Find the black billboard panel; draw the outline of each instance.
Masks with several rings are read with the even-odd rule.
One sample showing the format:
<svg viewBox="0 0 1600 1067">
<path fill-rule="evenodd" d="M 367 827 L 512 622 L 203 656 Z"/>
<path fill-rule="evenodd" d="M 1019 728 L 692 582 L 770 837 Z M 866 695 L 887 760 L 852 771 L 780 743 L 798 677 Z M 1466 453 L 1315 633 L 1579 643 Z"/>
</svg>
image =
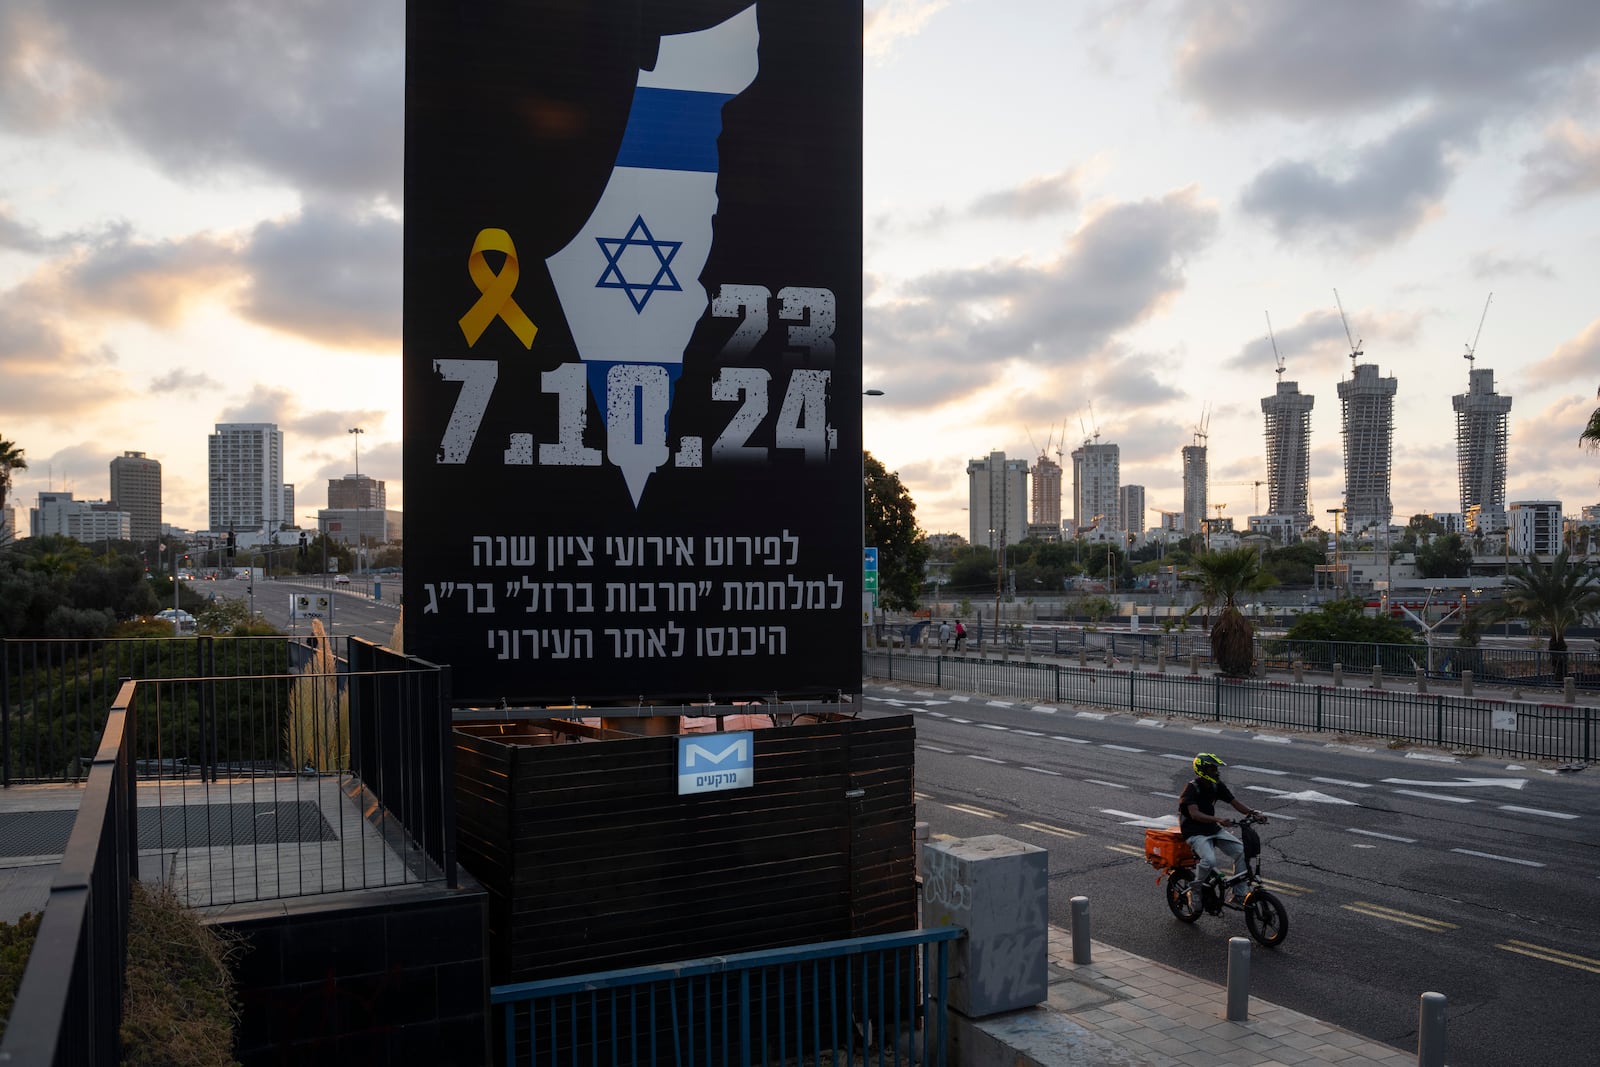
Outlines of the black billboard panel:
<svg viewBox="0 0 1600 1067">
<path fill-rule="evenodd" d="M 462 700 L 553 703 L 815 695 L 859 691 L 861 306 L 861 5 L 808 0 L 434 3 L 408 4 L 404 346 L 406 651 L 455 667 L 452 687 Z"/>
</svg>

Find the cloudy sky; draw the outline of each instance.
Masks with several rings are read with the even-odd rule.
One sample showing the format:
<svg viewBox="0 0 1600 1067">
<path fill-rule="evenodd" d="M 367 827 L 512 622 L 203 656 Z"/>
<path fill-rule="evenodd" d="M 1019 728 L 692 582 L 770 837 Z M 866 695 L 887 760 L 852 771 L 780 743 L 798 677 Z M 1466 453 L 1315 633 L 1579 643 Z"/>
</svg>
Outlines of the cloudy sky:
<svg viewBox="0 0 1600 1067">
<path fill-rule="evenodd" d="M 1512 397 L 1509 498 L 1561 498 L 1571 511 L 1600 499 L 1600 461 L 1576 447 L 1600 380 L 1600 7 L 1591 0 L 1239 0 L 868 0 L 865 27 L 865 360 L 867 446 L 909 485 L 927 531 L 966 530 L 966 462 L 996 449 L 1028 459 L 1094 434 L 1121 446 L 1123 482 L 1147 485 L 1149 508 L 1181 508 L 1179 450 L 1208 409 L 1214 501 L 1235 517 L 1255 511 L 1253 481 L 1265 478 L 1259 400 L 1276 382 L 1268 314 L 1290 379 L 1313 396 L 1313 507 L 1336 507 L 1343 493 L 1336 385 L 1351 367 L 1334 289 L 1369 360 L 1398 379 L 1394 473 L 1396 513 L 1457 509 L 1451 395 L 1466 388 L 1465 353 L 1485 313 L 1476 359 Z M 163 461 L 167 520 L 194 528 L 206 522 L 205 440 L 216 422 L 272 421 L 282 428 L 302 518 L 325 503 L 326 482 L 355 468 L 353 426 L 362 426 L 360 470 L 388 482 L 391 505 L 403 505 L 399 334 L 404 40 L 400 0 L 129 0 L 0 0 L 0 436 L 24 446 L 32 467 L 14 478 L 18 503 L 53 485 L 92 500 L 108 495 L 108 460 L 131 448 Z"/>
</svg>

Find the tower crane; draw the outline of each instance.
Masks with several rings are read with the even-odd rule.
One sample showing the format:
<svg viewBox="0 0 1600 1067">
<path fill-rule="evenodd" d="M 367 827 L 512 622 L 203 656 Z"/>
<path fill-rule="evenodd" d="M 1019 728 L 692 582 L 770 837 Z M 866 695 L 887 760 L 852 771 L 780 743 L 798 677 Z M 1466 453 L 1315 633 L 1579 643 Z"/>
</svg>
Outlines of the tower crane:
<svg viewBox="0 0 1600 1067">
<path fill-rule="evenodd" d="M 1256 514 L 1260 514 L 1259 494 L 1259 490 L 1262 485 L 1267 484 L 1264 480 L 1255 480 L 1236 483 L 1216 483 L 1219 488 L 1226 487 L 1244 487 L 1249 486 L 1254 488 L 1254 502 Z"/>
<path fill-rule="evenodd" d="M 1270 340 L 1276 365 L 1276 375 L 1280 383 L 1285 370 L 1284 359 L 1278 351 L 1270 321 L 1270 313 L 1264 312 Z"/>
<path fill-rule="evenodd" d="M 1475 337 L 1471 345 L 1467 346 L 1464 357 L 1469 363 L 1469 373 L 1475 359 L 1475 352 L 1481 332 L 1493 294 L 1491 292 L 1486 300 Z"/>
<path fill-rule="evenodd" d="M 1363 355 L 1362 342 L 1354 339 L 1349 329 L 1348 322 L 1342 307 L 1342 302 L 1339 297 L 1337 289 L 1334 290 L 1335 297 L 1350 347 L 1350 357 L 1352 361 L 1352 372 L 1359 357 Z"/>
</svg>

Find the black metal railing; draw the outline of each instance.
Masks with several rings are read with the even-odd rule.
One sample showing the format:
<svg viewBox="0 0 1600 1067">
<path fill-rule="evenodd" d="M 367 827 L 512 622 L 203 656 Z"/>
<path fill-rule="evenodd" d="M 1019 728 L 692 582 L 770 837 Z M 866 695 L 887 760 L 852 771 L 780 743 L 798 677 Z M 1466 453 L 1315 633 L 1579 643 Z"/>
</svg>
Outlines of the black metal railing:
<svg viewBox="0 0 1600 1067">
<path fill-rule="evenodd" d="M 1132 712 L 1151 712 L 1227 722 L 1338 732 L 1470 750 L 1527 759 L 1594 762 L 1600 759 L 1600 713 L 1593 707 L 1496 698 L 1419 693 L 1367 687 L 1301 684 L 1280 680 L 1170 674 L 967 656 L 912 655 L 879 651 L 864 653 L 863 676 L 1011 697 L 1026 701 L 1072 704 Z"/>
<path fill-rule="evenodd" d="M 83 798 L 45 908 L 0 1047 L 0 1062 L 25 1064 L 106 1065 L 118 1063 L 124 975 L 126 965 L 131 884 L 139 872 L 133 756 L 136 735 L 135 684 L 122 685 L 108 713 L 100 743 L 90 762 Z"/>
</svg>

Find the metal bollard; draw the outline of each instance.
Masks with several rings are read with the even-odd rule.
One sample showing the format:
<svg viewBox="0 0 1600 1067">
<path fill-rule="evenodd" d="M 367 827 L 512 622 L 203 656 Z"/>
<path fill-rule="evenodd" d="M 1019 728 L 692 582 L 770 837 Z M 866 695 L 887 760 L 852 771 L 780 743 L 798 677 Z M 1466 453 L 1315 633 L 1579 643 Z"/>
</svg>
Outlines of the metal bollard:
<svg viewBox="0 0 1600 1067">
<path fill-rule="evenodd" d="M 1427 683 L 1427 673 L 1425 668 L 1419 666 L 1416 669 L 1416 685 L 1418 694 L 1425 694 L 1428 692 Z"/>
<path fill-rule="evenodd" d="M 1420 996 L 1418 1030 L 1417 1067 L 1444 1067 L 1446 1051 L 1446 1027 L 1445 1012 L 1447 999 L 1444 994 L 1436 992 L 1425 992 Z"/>
<path fill-rule="evenodd" d="M 1293 676 L 1296 684 L 1304 684 L 1304 666 L 1303 661 L 1296 659 L 1293 663 Z"/>
<path fill-rule="evenodd" d="M 1091 962 L 1091 929 L 1088 898 L 1084 896 L 1075 896 L 1070 899 L 1073 963 L 1085 966 Z"/>
<path fill-rule="evenodd" d="M 1470 670 L 1462 670 L 1461 675 L 1462 694 L 1465 696 L 1472 696 L 1474 691 L 1473 684 L 1473 672 Z"/>
<path fill-rule="evenodd" d="M 1199 672 L 1199 656 L 1191 654 L 1189 658 L 1189 668 L 1188 672 L 1190 676 L 1198 676 Z"/>
<path fill-rule="evenodd" d="M 1380 690 L 1383 689 L 1383 671 L 1380 663 L 1374 663 L 1373 668 L 1373 675 L 1372 688 Z"/>
<path fill-rule="evenodd" d="M 1575 679 L 1569 675 L 1564 681 L 1564 702 L 1568 705 L 1575 705 L 1576 701 L 1576 690 Z"/>
<path fill-rule="evenodd" d="M 1333 684 L 1336 688 L 1342 686 L 1342 664 L 1335 662 L 1332 666 L 1332 674 Z"/>
<path fill-rule="evenodd" d="M 1079 668 L 1087 668 L 1087 652 L 1086 647 L 1080 647 L 1079 654 Z"/>
<path fill-rule="evenodd" d="M 1229 941 L 1226 1018 L 1230 1021 L 1242 1022 L 1248 1019 L 1249 977 L 1251 941 L 1244 937 L 1231 937 Z"/>
<path fill-rule="evenodd" d="M 1157 673 L 1164 674 L 1166 671 L 1166 655 L 1164 647 L 1157 650 Z"/>
</svg>

